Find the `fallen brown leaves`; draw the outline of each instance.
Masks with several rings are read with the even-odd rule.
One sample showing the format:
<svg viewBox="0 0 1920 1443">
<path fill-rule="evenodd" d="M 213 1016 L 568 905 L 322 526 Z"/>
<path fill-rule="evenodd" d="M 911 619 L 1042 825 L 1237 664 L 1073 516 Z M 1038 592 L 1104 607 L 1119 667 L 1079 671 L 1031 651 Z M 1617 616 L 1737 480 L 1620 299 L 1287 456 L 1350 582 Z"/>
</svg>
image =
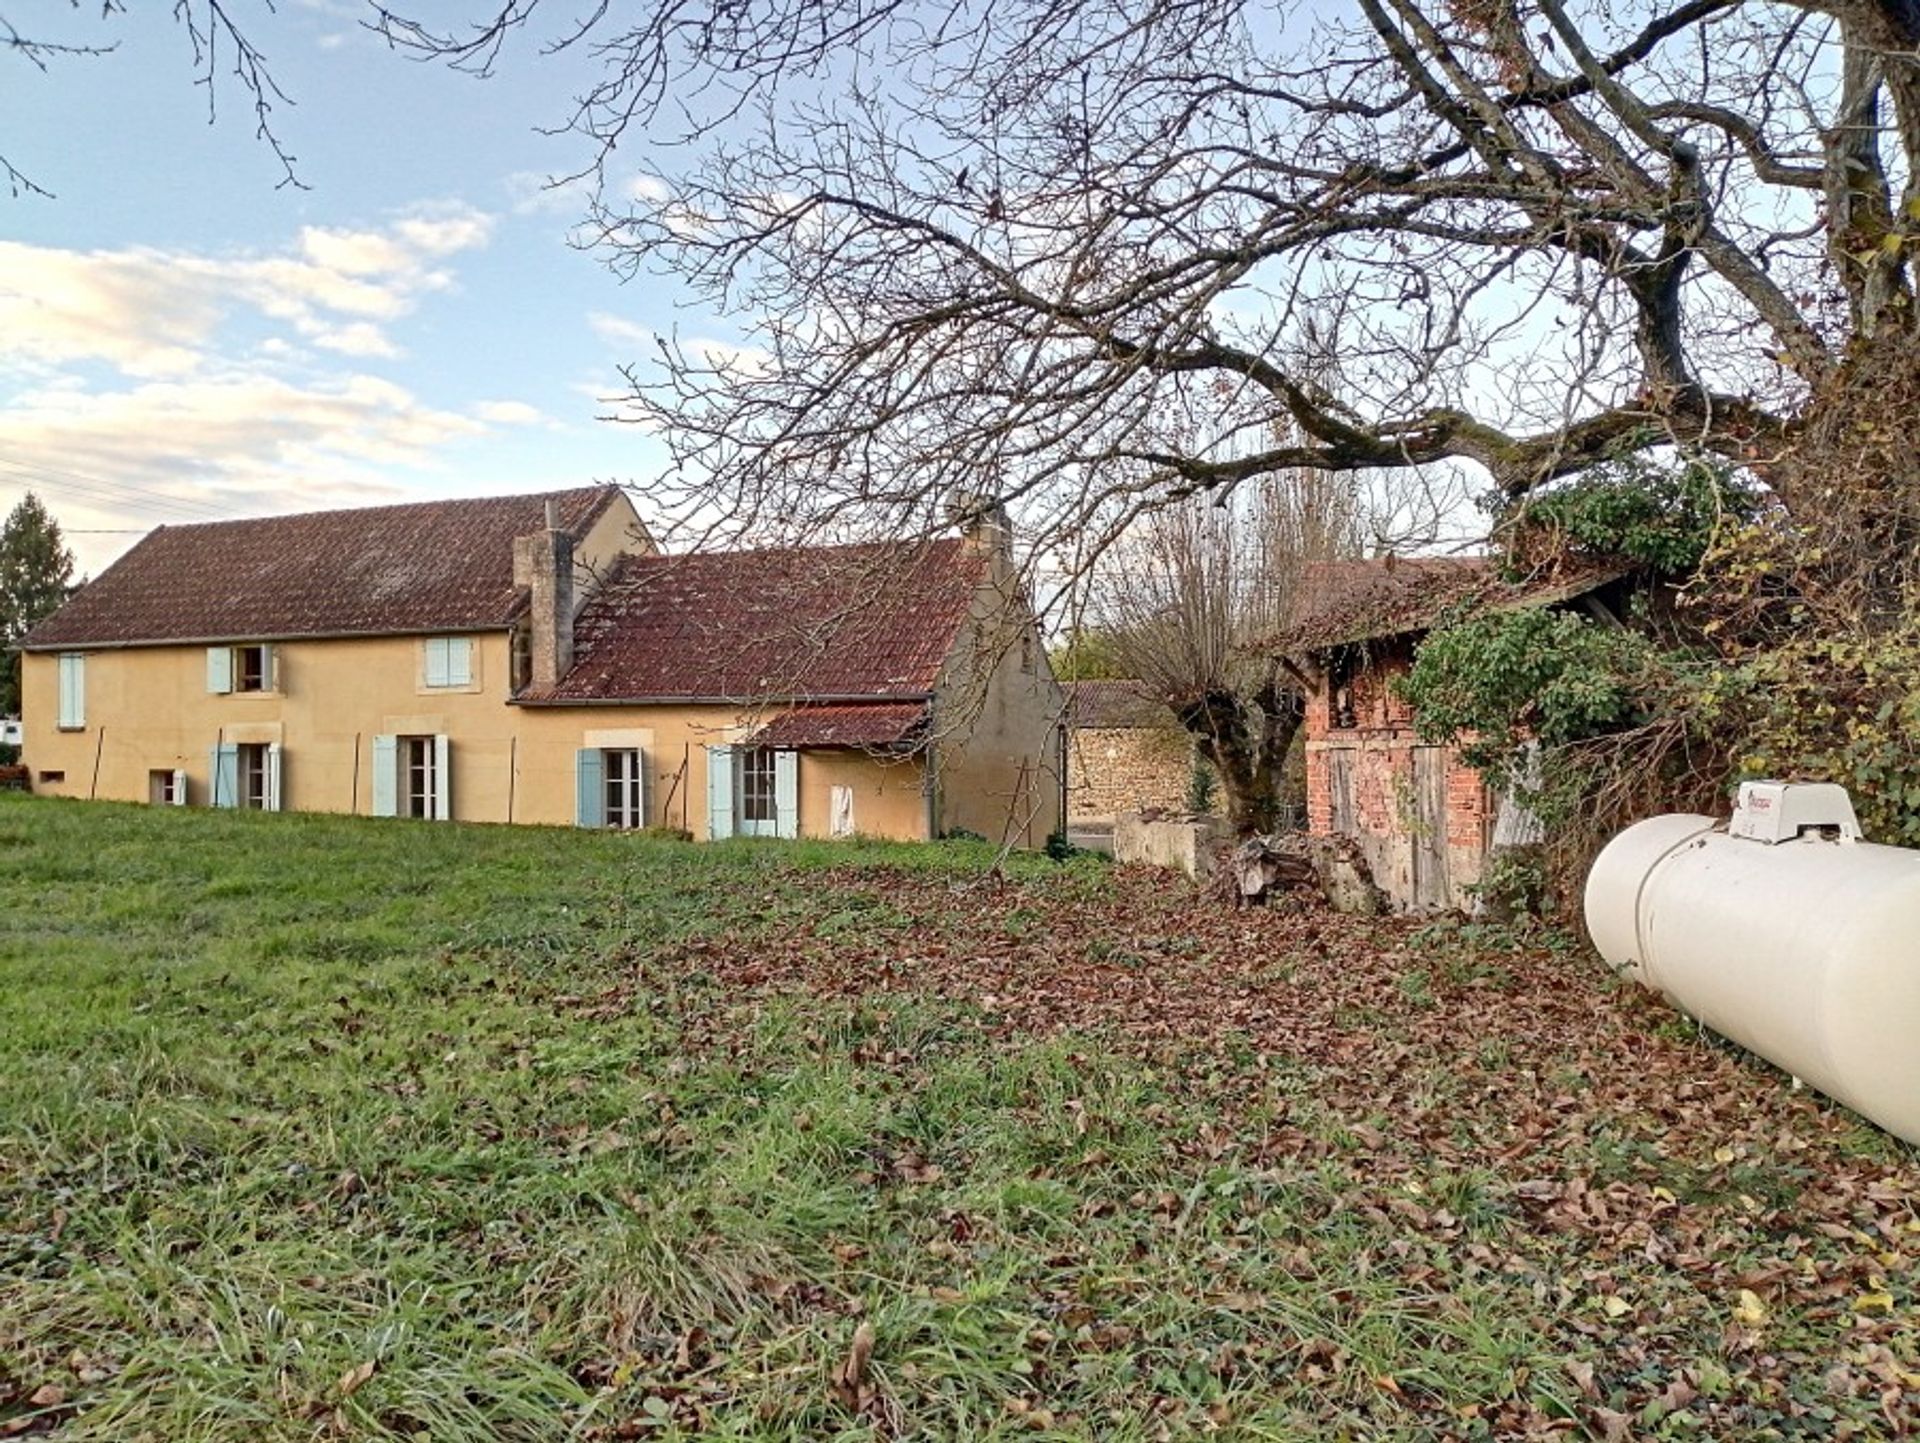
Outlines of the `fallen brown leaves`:
<svg viewBox="0 0 1920 1443">
<path fill-rule="evenodd" d="M 1920 1171 L 1909 1152 L 1755 1060 L 1703 1037 L 1654 999 L 1615 981 L 1582 950 L 1397 920 L 1359 920 L 1322 911 L 1228 912 L 1154 873 L 1121 871 L 1107 888 L 995 881 L 961 885 L 906 872 L 852 868 L 816 882 L 863 904 L 862 926 L 772 917 L 646 960 L 628 980 L 578 1004 L 602 1017 L 661 997 L 660 978 L 704 975 L 741 1010 L 763 997 L 801 994 L 883 1005 L 887 997 L 937 999 L 976 1017 L 988 1036 L 1094 1038 L 1168 1068 L 1211 1105 L 1258 1125 L 1195 1128 L 1168 1139 L 1181 1154 L 1269 1166 L 1335 1163 L 1357 1182 L 1342 1204 L 1443 1255 L 1451 1268 L 1533 1291 L 1542 1330 L 1563 1339 L 1587 1437 L 1636 1437 L 1675 1413 L 1709 1417 L 1727 1392 L 1818 1435 L 1836 1397 L 1873 1398 L 1893 1435 L 1906 1436 L 1920 1410 L 1920 1367 L 1912 1318 L 1920 1240 Z M 702 1004 L 680 1019 L 689 1048 L 727 1047 L 731 1021 Z M 876 1150 L 873 1173 L 907 1181 L 938 1180 L 939 1167 L 915 1153 Z M 1573 1423 L 1472 1406 L 1474 1419 L 1531 1436 L 1558 1436 Z M 860 1409 L 866 1363 L 859 1338 L 831 1385 L 846 1407 Z M 1446 1286 L 1411 1247 L 1386 1264 Z M 1718 1338 L 1709 1362 L 1679 1339 Z M 911 1060 L 855 1052 L 854 1060 L 892 1068 Z M 1460 1215 L 1470 1209 L 1499 1222 L 1475 1231 Z M 1435 1195 L 1436 1179 L 1464 1179 L 1458 1194 Z"/>
</svg>

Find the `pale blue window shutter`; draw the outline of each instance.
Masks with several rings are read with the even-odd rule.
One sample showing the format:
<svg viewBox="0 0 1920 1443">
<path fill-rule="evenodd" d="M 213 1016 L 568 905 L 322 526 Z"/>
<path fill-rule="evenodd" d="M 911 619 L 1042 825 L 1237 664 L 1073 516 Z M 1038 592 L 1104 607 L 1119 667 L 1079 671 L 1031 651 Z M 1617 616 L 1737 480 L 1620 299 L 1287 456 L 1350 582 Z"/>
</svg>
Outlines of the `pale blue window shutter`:
<svg viewBox="0 0 1920 1443">
<path fill-rule="evenodd" d="M 226 694 L 232 692 L 233 653 L 230 647 L 209 647 L 206 654 L 207 666 L 207 691 L 214 694 Z"/>
<path fill-rule="evenodd" d="M 68 729 L 84 728 L 85 724 L 85 657 L 81 654 L 63 654 L 58 659 L 59 709 L 58 727 Z"/>
<path fill-rule="evenodd" d="M 774 755 L 775 777 L 776 834 L 779 838 L 794 838 L 798 836 L 798 754 L 793 751 L 776 751 Z"/>
<path fill-rule="evenodd" d="M 652 784 L 650 779 L 651 769 L 651 757 L 644 749 L 636 749 L 635 754 L 639 785 L 639 818 L 643 827 L 651 824 L 651 813 L 650 808 Z"/>
<path fill-rule="evenodd" d="M 444 687 L 448 685 L 448 642 L 446 638 L 430 637 L 425 640 L 425 684 L 429 687 Z"/>
<path fill-rule="evenodd" d="M 601 827 L 605 825 L 605 766 L 602 750 L 595 748 L 582 748 L 576 752 L 576 822 L 579 827 Z"/>
<path fill-rule="evenodd" d="M 710 838 L 717 840 L 732 836 L 734 832 L 734 749 L 729 746 L 707 746 L 707 771 L 708 833 Z"/>
<path fill-rule="evenodd" d="M 446 638 L 446 686 L 463 687 L 471 684 L 471 642 L 468 637 Z"/>
<path fill-rule="evenodd" d="M 172 794 L 173 804 L 177 806 L 187 806 L 188 794 L 187 772 L 183 769 L 175 769 L 172 774 Z"/>
<path fill-rule="evenodd" d="M 371 810 L 373 816 L 390 817 L 398 815 L 398 737 L 394 735 L 378 735 L 373 738 Z"/>
<path fill-rule="evenodd" d="M 280 655 L 278 647 L 274 645 L 266 645 L 261 648 L 263 669 L 263 685 L 267 691 L 281 692 L 280 667 Z"/>
<path fill-rule="evenodd" d="M 216 744 L 210 751 L 210 805 L 220 808 L 236 808 L 239 804 L 239 750 L 236 744 Z"/>
<path fill-rule="evenodd" d="M 452 819 L 451 798 L 450 738 L 444 734 L 434 736 L 435 819 L 448 822 Z"/>
<path fill-rule="evenodd" d="M 282 810 L 282 747 L 277 743 L 268 745 L 266 757 L 266 787 L 265 810 L 277 812 Z"/>
</svg>

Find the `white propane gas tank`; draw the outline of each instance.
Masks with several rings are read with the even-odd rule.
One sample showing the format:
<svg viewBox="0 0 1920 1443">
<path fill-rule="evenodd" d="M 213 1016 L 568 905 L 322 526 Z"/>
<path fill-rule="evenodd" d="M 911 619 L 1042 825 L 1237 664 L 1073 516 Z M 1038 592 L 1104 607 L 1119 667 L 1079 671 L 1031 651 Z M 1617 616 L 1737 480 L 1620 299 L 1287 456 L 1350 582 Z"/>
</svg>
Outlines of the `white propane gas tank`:
<svg viewBox="0 0 1920 1443">
<path fill-rule="evenodd" d="M 1838 787 L 1773 783 L 1744 784 L 1732 822 L 1723 826 L 1704 816 L 1670 814 L 1640 823 L 1615 836 L 1592 865 L 1584 896 L 1587 929 L 1603 957 L 1699 1020 L 1909 1142 L 1920 1144 L 1920 851 L 1861 842 L 1850 802 Z"/>
</svg>

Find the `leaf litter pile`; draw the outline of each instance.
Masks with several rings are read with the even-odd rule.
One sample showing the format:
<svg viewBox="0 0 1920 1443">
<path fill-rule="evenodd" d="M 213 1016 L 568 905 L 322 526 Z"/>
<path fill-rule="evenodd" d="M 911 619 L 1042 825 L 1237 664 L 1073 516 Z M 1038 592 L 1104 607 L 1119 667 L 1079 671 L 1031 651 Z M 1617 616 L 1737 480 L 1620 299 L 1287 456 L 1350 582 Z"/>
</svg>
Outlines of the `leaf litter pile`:
<svg viewBox="0 0 1920 1443">
<path fill-rule="evenodd" d="M 1225 909 L 1162 877 L 1079 862 L 980 881 L 972 857 L 878 848 L 711 848 L 559 838 L 574 880 L 557 897 L 520 858 L 470 850 L 471 888 L 422 921 L 374 838 L 318 831 L 309 845 L 355 850 L 321 916 L 309 895 L 201 915 L 195 958 L 148 945 L 60 990 L 85 1016 L 41 1021 L 0 1051 L 0 1225 L 0 1433 L 39 1437 L 974 1438 L 1872 1438 L 1910 1436 L 1920 1418 L 1920 1171 L 1913 1152 L 1621 983 L 1568 939 L 1483 928 Z M 244 983 L 228 944 L 272 963 Z"/>
</svg>

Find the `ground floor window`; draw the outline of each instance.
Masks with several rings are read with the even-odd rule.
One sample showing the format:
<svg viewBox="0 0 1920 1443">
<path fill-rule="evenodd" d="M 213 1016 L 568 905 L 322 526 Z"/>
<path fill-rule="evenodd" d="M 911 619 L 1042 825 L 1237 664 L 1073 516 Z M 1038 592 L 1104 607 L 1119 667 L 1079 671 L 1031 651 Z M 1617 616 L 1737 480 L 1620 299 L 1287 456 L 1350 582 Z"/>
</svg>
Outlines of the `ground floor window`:
<svg viewBox="0 0 1920 1443">
<path fill-rule="evenodd" d="M 401 777 L 400 815 L 414 818 L 440 820 L 438 760 L 436 738 L 432 735 L 400 737 Z"/>
<path fill-rule="evenodd" d="M 642 770 L 642 752 L 636 748 L 602 750 L 605 799 L 605 826 L 615 829 L 637 829 L 645 826 Z"/>
<path fill-rule="evenodd" d="M 149 772 L 149 802 L 155 805 L 185 805 L 185 773 L 176 769 L 156 769 Z"/>
<path fill-rule="evenodd" d="M 707 748 L 707 803 L 708 835 L 716 839 L 738 835 L 792 838 L 799 835 L 799 754 L 792 750 L 713 745 Z"/>
<path fill-rule="evenodd" d="M 207 800 L 213 807 L 277 811 L 281 809 L 281 748 L 275 743 L 225 743 L 215 745 L 211 751 Z M 178 792 L 184 793 L 184 775 L 174 783 Z"/>
<path fill-rule="evenodd" d="M 774 751 L 764 748 L 749 748 L 739 752 L 740 793 L 739 818 L 741 832 L 749 834 L 772 834 L 778 819 Z"/>
<path fill-rule="evenodd" d="M 269 810 L 273 808 L 269 747 L 265 744 L 239 744 L 238 793 L 239 804 L 243 809 Z"/>
</svg>

